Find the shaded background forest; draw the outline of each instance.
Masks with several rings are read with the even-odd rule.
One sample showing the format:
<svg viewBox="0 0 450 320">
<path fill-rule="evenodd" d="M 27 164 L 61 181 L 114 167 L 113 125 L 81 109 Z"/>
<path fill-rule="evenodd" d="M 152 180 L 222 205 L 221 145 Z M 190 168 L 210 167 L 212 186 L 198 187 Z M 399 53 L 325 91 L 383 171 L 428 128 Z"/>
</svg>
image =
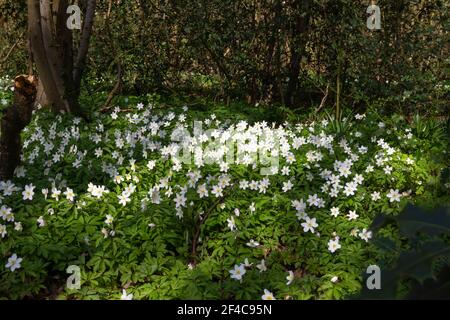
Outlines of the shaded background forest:
<svg viewBox="0 0 450 320">
<path fill-rule="evenodd" d="M 322 103 L 331 106 L 338 104 L 358 110 L 369 106 L 380 106 L 379 113 L 404 112 L 440 115 L 444 114 L 449 92 L 449 37 L 449 2 L 436 0 L 404 1 L 375 1 L 381 7 L 382 29 L 371 31 L 366 26 L 368 1 L 351 1 L 277 0 L 263 1 L 247 0 L 173 1 L 143 0 L 98 1 L 93 32 L 82 89 L 84 93 L 108 92 L 117 87 L 117 93 L 141 95 L 154 92 L 179 95 L 200 94 L 225 102 L 235 99 L 244 100 L 252 104 L 275 104 L 286 105 L 300 112 L 314 111 Z M 27 1 L 0 0 L 0 74 L 12 76 L 28 72 L 30 63 L 27 45 Z M 74 30 L 75 42 L 80 31 Z M 78 1 L 80 6 L 86 5 L 84 1 Z"/>
</svg>

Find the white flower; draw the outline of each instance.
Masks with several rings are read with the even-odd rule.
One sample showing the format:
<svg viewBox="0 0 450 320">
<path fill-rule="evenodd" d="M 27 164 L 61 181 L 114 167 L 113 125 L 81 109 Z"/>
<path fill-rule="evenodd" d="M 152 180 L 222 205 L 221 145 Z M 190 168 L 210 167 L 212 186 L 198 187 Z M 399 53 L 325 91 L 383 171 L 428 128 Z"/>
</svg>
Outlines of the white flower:
<svg viewBox="0 0 450 320">
<path fill-rule="evenodd" d="M 125 193 L 129 195 L 131 195 L 135 192 L 136 188 L 133 184 L 130 184 L 124 189 L 123 193 Z"/>
<path fill-rule="evenodd" d="M 151 188 L 148 194 L 149 194 L 151 198 L 151 202 L 155 204 L 160 204 L 161 200 L 161 198 L 159 188 L 160 187 L 156 186 L 152 188 Z"/>
<path fill-rule="evenodd" d="M 350 235 L 354 237 L 358 236 L 359 229 L 355 228 L 351 230 Z"/>
<path fill-rule="evenodd" d="M 290 285 L 294 280 L 294 272 L 292 271 L 288 271 L 288 276 L 286 277 L 287 283 L 285 284 Z"/>
<path fill-rule="evenodd" d="M 21 178 L 25 177 L 25 176 L 27 172 L 24 167 L 20 166 L 15 169 L 17 170 L 14 170 L 14 174 L 15 174 L 17 178 Z"/>
<path fill-rule="evenodd" d="M 265 300 L 276 300 L 276 299 L 273 294 L 269 290 L 265 289 L 264 290 L 264 295 L 262 295 L 262 299 Z"/>
<path fill-rule="evenodd" d="M 335 283 L 339 280 L 337 276 L 335 276 L 331 278 L 331 282 L 334 283 Z"/>
<path fill-rule="evenodd" d="M 37 220 L 38 225 L 39 223 L 39 227 L 44 227 L 45 225 L 46 224 L 44 218 L 43 220 L 43 216 L 40 216 Z"/>
<path fill-rule="evenodd" d="M 106 186 L 96 186 L 91 183 L 88 186 L 88 192 L 90 192 L 92 196 L 98 198 L 98 199 L 102 197 L 103 195 L 103 194 L 108 192 L 105 187 Z"/>
<path fill-rule="evenodd" d="M 72 202 L 74 201 L 75 194 L 74 193 L 72 189 L 68 188 L 67 188 L 65 192 L 64 193 L 65 197 L 66 195 L 66 199 Z"/>
<path fill-rule="evenodd" d="M 245 258 L 244 262 L 244 266 L 246 267 L 250 267 L 254 264 L 253 263 L 249 263 L 249 262 L 248 258 Z"/>
<path fill-rule="evenodd" d="M 126 193 L 122 193 L 121 195 L 117 196 L 119 200 L 119 204 L 124 205 L 122 206 L 126 206 L 127 203 L 131 201 L 130 196 Z"/>
<path fill-rule="evenodd" d="M 318 206 L 318 205 L 320 202 L 320 198 L 318 198 L 317 194 L 313 194 L 315 195 L 309 195 L 307 201 L 310 206 Z"/>
<path fill-rule="evenodd" d="M 213 185 L 212 191 L 211 191 L 214 196 L 217 197 L 222 197 L 223 195 L 222 191 L 224 190 L 220 187 L 221 186 L 216 185 L 214 187 Z"/>
<path fill-rule="evenodd" d="M 232 232 L 236 227 L 234 217 L 232 217 L 228 219 L 227 218 L 228 226 L 231 230 Z"/>
<path fill-rule="evenodd" d="M 119 184 L 123 182 L 124 180 L 122 176 L 120 175 L 116 175 L 114 178 L 114 182 L 117 184 Z"/>
<path fill-rule="evenodd" d="M 296 200 L 291 201 L 292 207 L 294 207 L 295 208 L 297 212 L 303 213 L 304 212 L 306 208 L 306 205 L 303 200 L 304 199 L 300 199 L 300 201 Z"/>
<path fill-rule="evenodd" d="M 390 175 L 392 171 L 392 167 L 391 166 L 387 166 L 383 169 L 386 175 Z"/>
<path fill-rule="evenodd" d="M 256 241 L 252 239 L 246 244 L 246 245 L 252 248 L 258 247 L 260 244 Z"/>
<path fill-rule="evenodd" d="M 51 197 L 57 200 L 58 202 L 59 198 L 59 197 L 61 193 L 61 191 L 55 188 L 53 188 L 52 191 Z"/>
<path fill-rule="evenodd" d="M 255 204 L 253 201 L 249 207 L 249 211 L 252 213 L 256 211 Z"/>
<path fill-rule="evenodd" d="M 257 265 L 257 268 L 261 271 L 259 272 L 263 272 L 267 271 L 267 268 L 265 264 L 265 260 L 263 258 L 260 263 L 260 264 Z"/>
<path fill-rule="evenodd" d="M 46 200 L 47 198 L 49 191 L 48 189 L 42 189 L 42 193 L 44 196 Z"/>
<path fill-rule="evenodd" d="M 6 235 L 7 234 L 6 225 L 0 224 L 0 234 L 3 239 Z"/>
<path fill-rule="evenodd" d="M 21 267 L 21 263 L 23 259 L 17 257 L 16 253 L 14 253 L 9 259 L 8 257 L 8 262 L 5 267 L 10 269 L 13 272 Z"/>
<path fill-rule="evenodd" d="M 282 175 L 289 175 L 290 173 L 290 168 L 286 166 L 284 166 L 281 170 Z"/>
<path fill-rule="evenodd" d="M 96 157 L 98 158 L 102 156 L 103 154 L 103 150 L 100 148 L 95 149 L 95 153 L 94 151 Z"/>
<path fill-rule="evenodd" d="M 341 245 L 339 243 L 339 238 L 335 238 L 337 239 L 330 239 L 328 243 L 328 250 L 332 253 L 333 253 L 337 250 L 341 248 Z"/>
<path fill-rule="evenodd" d="M 0 216 L 3 220 L 8 221 L 14 221 L 14 214 L 12 213 L 12 209 L 3 205 L 0 209 Z"/>
<path fill-rule="evenodd" d="M 356 174 L 354 178 L 354 182 L 357 184 L 361 184 L 364 180 L 364 177 L 362 175 L 358 174 Z"/>
<path fill-rule="evenodd" d="M 242 264 L 238 265 L 235 265 L 233 269 L 229 271 L 231 275 L 231 278 L 234 279 L 238 280 L 242 280 L 242 276 L 246 273 L 245 266 Z"/>
<path fill-rule="evenodd" d="M 133 294 L 131 293 L 127 295 L 125 288 L 124 290 L 123 288 L 122 293 L 121 300 L 133 300 Z"/>
<path fill-rule="evenodd" d="M 371 197 L 372 201 L 376 201 L 380 199 L 381 199 L 380 192 L 373 192 L 371 195 Z"/>
<path fill-rule="evenodd" d="M 267 178 L 265 178 L 259 182 L 259 192 L 262 193 L 266 193 L 266 191 L 270 184 L 270 180 Z"/>
<path fill-rule="evenodd" d="M 200 184 L 197 190 L 197 194 L 198 193 L 200 198 L 203 198 L 208 196 L 208 191 L 205 184 L 202 184 L 201 186 Z"/>
<path fill-rule="evenodd" d="M 18 190 L 12 182 L 8 180 L 7 182 L 3 182 L 1 188 L 3 190 L 3 194 L 4 196 L 8 196 L 12 195 L 12 193 Z"/>
<path fill-rule="evenodd" d="M 390 192 L 386 195 L 390 202 L 394 202 L 395 201 L 400 202 L 400 200 L 401 194 L 400 194 L 398 189 L 392 190 L 394 189 L 390 189 Z"/>
<path fill-rule="evenodd" d="M 183 193 L 177 193 L 175 199 L 174 198 L 176 208 L 186 207 L 186 202 L 187 198 L 185 197 Z"/>
<path fill-rule="evenodd" d="M 106 217 L 105 221 L 104 221 L 107 225 L 111 225 L 112 224 L 114 219 L 113 216 L 108 214 Z"/>
<path fill-rule="evenodd" d="M 357 183 L 356 183 L 352 181 L 351 182 L 347 182 L 345 186 L 344 191 L 343 191 L 346 196 L 354 195 L 354 194 L 357 189 Z"/>
<path fill-rule="evenodd" d="M 35 187 L 31 184 L 25 186 L 25 190 L 22 192 L 23 198 L 23 200 L 33 200 L 34 192 Z"/>
<path fill-rule="evenodd" d="M 282 188 L 283 192 L 287 192 L 292 189 L 293 185 L 290 180 L 287 182 L 283 182 L 283 186 Z"/>
<path fill-rule="evenodd" d="M 305 222 L 300 225 L 303 227 L 303 231 L 306 232 L 311 231 L 311 233 L 314 233 L 314 228 L 318 227 L 318 225 L 316 222 L 316 218 L 312 218 L 312 219 L 308 217 L 305 217 Z"/>
<path fill-rule="evenodd" d="M 332 208 L 331 209 L 331 216 L 336 217 L 339 215 L 339 209 L 338 207 L 334 207 Z"/>
<path fill-rule="evenodd" d="M 365 229 L 365 228 L 359 233 L 359 237 L 363 240 L 367 242 L 368 242 L 368 240 L 372 238 L 372 232 Z"/>
<path fill-rule="evenodd" d="M 19 232 L 22 231 L 23 228 L 21 222 L 17 222 L 13 223 L 15 224 L 14 230 L 19 231 Z"/>
<path fill-rule="evenodd" d="M 359 216 L 360 215 L 356 214 L 356 211 L 350 210 L 348 215 L 347 216 L 349 221 L 354 220 L 356 220 Z"/>
<path fill-rule="evenodd" d="M 106 228 L 102 228 L 101 232 L 104 236 L 104 238 L 107 238 L 109 234 L 108 230 Z"/>
<path fill-rule="evenodd" d="M 246 180 L 242 180 L 241 182 L 240 180 L 239 187 L 240 189 L 245 190 L 249 187 L 249 182 Z"/>
</svg>

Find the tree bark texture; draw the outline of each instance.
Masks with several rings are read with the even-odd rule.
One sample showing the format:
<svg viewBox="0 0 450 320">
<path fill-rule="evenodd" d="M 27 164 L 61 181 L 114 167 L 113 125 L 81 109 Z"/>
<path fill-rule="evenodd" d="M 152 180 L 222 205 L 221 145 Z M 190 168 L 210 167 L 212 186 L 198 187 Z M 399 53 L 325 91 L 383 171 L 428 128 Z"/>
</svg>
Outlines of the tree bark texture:
<svg viewBox="0 0 450 320">
<path fill-rule="evenodd" d="M 1 120 L 0 137 L 0 180 L 4 180 L 12 178 L 15 168 L 20 164 L 21 142 L 20 136 L 23 129 L 28 125 L 31 120 L 33 105 L 37 92 L 37 79 L 32 76 L 22 75 L 15 78 L 15 92 L 13 104 L 5 110 Z"/>
</svg>

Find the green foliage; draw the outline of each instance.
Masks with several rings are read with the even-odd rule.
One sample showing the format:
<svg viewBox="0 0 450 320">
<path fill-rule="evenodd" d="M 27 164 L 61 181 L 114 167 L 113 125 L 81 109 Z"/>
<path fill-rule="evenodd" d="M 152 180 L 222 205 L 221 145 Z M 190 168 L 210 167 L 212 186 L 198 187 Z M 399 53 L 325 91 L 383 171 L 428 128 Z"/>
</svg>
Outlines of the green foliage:
<svg viewBox="0 0 450 320">
<path fill-rule="evenodd" d="M 12 101 L 13 94 L 13 90 L 12 81 L 7 77 L 2 77 L 4 78 L 0 78 L 0 115 L 2 110 L 6 108 Z M 0 118 L 1 120 L 1 115 Z"/>
<path fill-rule="evenodd" d="M 400 253 L 396 261 L 391 265 L 385 265 L 381 273 L 381 290 L 374 290 L 364 289 L 359 297 L 363 299 L 391 299 L 400 298 L 415 299 L 450 298 L 449 290 L 450 284 L 448 273 L 450 262 L 450 211 L 448 207 L 442 208 L 430 212 L 409 204 L 403 213 L 397 216 L 379 216 L 374 220 L 371 229 L 376 231 L 390 223 L 394 223 L 398 226 L 401 236 L 406 238 L 411 248 Z M 402 291 L 401 285 L 405 286 Z"/>
<path fill-rule="evenodd" d="M 417 137 L 409 125 L 399 117 L 382 119 L 376 114 L 344 116 L 345 130 L 336 130 L 335 124 L 325 117 L 315 116 L 314 121 L 306 119 L 300 122 L 283 108 L 259 106 L 251 108 L 242 102 L 232 102 L 229 106 L 213 103 L 207 99 L 165 99 L 157 94 L 142 97 L 118 96 L 110 113 L 94 114 L 93 122 L 87 123 L 70 115 L 55 115 L 45 110 L 36 111 L 31 125 L 25 129 L 23 166 L 17 170 L 14 181 L 0 184 L 0 207 L 11 208 L 15 221 L 2 221 L 8 231 L 0 241 L 0 296 L 4 298 L 119 299 L 123 288 L 137 299 L 259 299 L 267 288 L 279 299 L 341 299 L 358 292 L 363 286 L 361 273 L 370 264 L 393 260 L 395 255 L 377 248 L 381 240 L 371 241 L 369 227 L 378 212 L 384 212 L 395 217 L 409 201 L 433 203 L 446 202 L 443 192 L 449 187 L 436 181 L 445 179 L 436 168 L 443 168 L 446 158 L 432 156 L 443 152 L 443 147 L 436 151 L 428 141 Z M 231 164 L 225 173 L 216 163 L 198 167 L 191 163 L 177 167 L 173 159 L 162 156 L 162 150 L 171 144 L 171 135 L 180 124 L 191 131 L 193 121 L 202 121 L 203 129 L 224 130 L 240 123 L 252 128 L 262 126 L 265 132 L 284 132 L 293 158 L 281 156 L 279 166 L 291 170 L 286 176 L 280 173 L 266 177 L 270 183 L 266 191 L 239 187 L 242 180 L 253 181 L 258 187 L 265 177 L 260 174 L 261 163 L 255 168 L 242 164 Z M 379 231 L 392 240 L 384 243 L 386 248 L 408 250 L 397 229 L 390 225 Z M 67 268 L 71 264 L 81 268 L 81 290 L 66 289 Z M 318 226 L 313 232 L 304 230 L 302 212 L 296 209 L 299 199 L 305 202 L 307 215 L 316 219 Z M 333 173 L 338 177 L 343 188 L 333 197 L 326 175 Z M 353 195 L 345 195 L 343 190 L 359 174 L 363 178 Z M 221 196 L 213 196 L 212 191 L 226 175 L 231 180 Z M 230 277 L 230 271 L 247 261 L 242 282 Z M 5 266 L 14 253 L 23 260 L 19 269 L 12 271 Z M 338 176 L 343 161 L 352 161 L 349 177 Z M 102 99 L 94 95 L 82 98 L 82 103 L 91 108 Z M 179 213 L 173 201 L 184 189 L 185 205 Z M 24 186 L 35 186 L 33 200 L 23 200 Z M 324 201 L 324 206 L 308 204 L 308 199 L 315 194 Z M 109 190 L 99 197 L 95 196 L 91 183 Z M 341 247 L 333 253 L 329 249 L 329 241 L 337 238 Z M 134 188 L 124 206 L 119 200 L 127 188 Z M 209 197 L 200 197 L 197 188 L 204 183 Z M 346 215 L 355 210 L 359 217 L 351 221 Z M 413 216 L 400 225 L 415 225 Z M 293 272 L 292 284 L 287 284 L 288 270 Z M 339 214 L 333 218 L 330 208 L 339 208 Z M 160 200 L 151 192 L 158 185 Z M 73 202 L 66 194 L 70 188 L 74 194 Z M 292 181 L 292 189 L 284 189 L 288 180 Z M 190 176 L 194 173 L 200 176 L 194 183 Z M 231 230 L 229 226 L 232 217 L 236 226 Z M 252 239 L 259 243 L 253 247 L 248 245 Z M 375 192 L 379 192 L 379 199 L 372 200 Z M 16 229 L 15 222 L 21 222 L 22 228 Z M 390 199 L 398 191 L 398 200 Z M 421 153 L 413 152 L 419 144 Z M 273 119 L 273 125 L 263 119 Z"/>
<path fill-rule="evenodd" d="M 97 1 L 94 32 L 90 46 L 84 88 L 89 95 L 99 91 L 109 92 L 116 84 L 118 64 L 122 66 L 122 93 L 141 95 L 149 93 L 210 96 L 217 102 L 238 98 L 252 104 L 281 104 L 304 111 L 311 111 L 311 107 L 319 104 L 329 86 L 328 102 L 333 106 L 337 99 L 337 82 L 342 83 L 340 97 L 342 103 L 360 111 L 369 106 L 378 105 L 380 113 L 386 115 L 399 111 L 406 114 L 445 115 L 450 87 L 447 75 L 450 61 L 447 50 L 449 22 L 449 4 L 445 1 L 377 1 L 382 13 L 382 30 L 369 31 L 366 26 L 368 1 L 354 1 L 281 1 L 255 2 L 250 0 L 172 1 L 168 2 L 125 0 L 113 3 L 110 9 L 108 1 Z M 27 71 L 26 3 L 12 0 L 0 0 L 1 23 L 0 42 L 0 73 L 13 76 Z M 6 62 L 2 60 L 13 46 L 13 50 Z"/>
</svg>

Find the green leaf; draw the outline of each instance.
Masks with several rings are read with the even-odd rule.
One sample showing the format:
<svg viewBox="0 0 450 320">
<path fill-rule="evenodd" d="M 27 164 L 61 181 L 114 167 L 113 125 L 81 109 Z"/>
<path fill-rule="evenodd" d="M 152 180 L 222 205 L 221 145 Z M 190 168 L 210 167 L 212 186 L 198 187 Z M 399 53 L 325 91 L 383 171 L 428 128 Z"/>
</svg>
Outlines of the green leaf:
<svg viewBox="0 0 450 320">
<path fill-rule="evenodd" d="M 399 225 L 401 232 L 411 239 L 415 237 L 418 232 L 426 233 L 431 236 L 442 234 L 450 235 L 450 208 L 440 208 L 431 212 L 427 212 L 416 206 L 408 205 L 403 214 L 399 215 L 396 219 Z"/>
</svg>

